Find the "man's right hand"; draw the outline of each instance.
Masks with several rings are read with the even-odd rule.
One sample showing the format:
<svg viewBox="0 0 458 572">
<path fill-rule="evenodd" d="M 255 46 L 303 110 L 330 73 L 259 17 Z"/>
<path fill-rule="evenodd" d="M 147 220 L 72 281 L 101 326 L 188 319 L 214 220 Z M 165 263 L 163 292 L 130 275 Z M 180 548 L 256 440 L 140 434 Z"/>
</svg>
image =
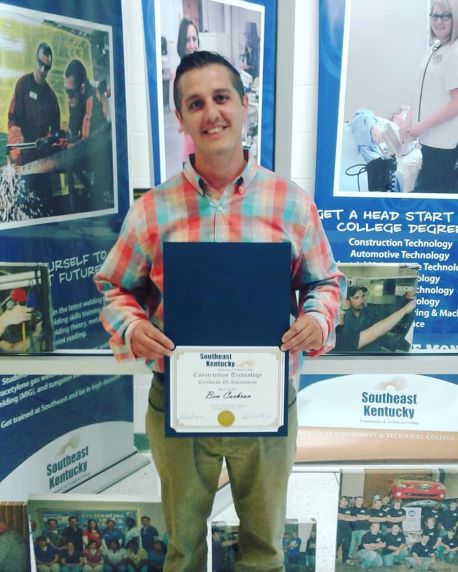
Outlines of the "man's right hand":
<svg viewBox="0 0 458 572">
<path fill-rule="evenodd" d="M 156 327 L 147 320 L 139 320 L 130 334 L 130 346 L 135 357 L 139 357 L 147 359 L 157 359 L 166 356 L 170 357 L 175 346 L 171 340 Z"/>
</svg>

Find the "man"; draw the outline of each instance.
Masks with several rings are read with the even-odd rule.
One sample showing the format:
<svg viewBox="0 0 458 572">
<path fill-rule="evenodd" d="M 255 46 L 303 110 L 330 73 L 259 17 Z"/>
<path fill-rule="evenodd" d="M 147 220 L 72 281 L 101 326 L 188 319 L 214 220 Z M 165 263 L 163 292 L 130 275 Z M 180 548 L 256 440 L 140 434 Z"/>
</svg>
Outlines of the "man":
<svg viewBox="0 0 458 572">
<path fill-rule="evenodd" d="M 53 518 L 48 518 L 46 524 L 43 531 L 43 535 L 46 539 L 49 544 L 58 550 L 62 547 L 62 536 L 58 528 L 58 524 L 57 520 Z"/>
<path fill-rule="evenodd" d="M 373 500 L 373 506 L 369 510 L 369 519 L 368 519 L 370 523 L 375 522 L 380 524 L 380 527 L 387 522 L 387 517 L 385 512 L 382 507 L 382 503 L 381 499 L 377 498 Z"/>
<path fill-rule="evenodd" d="M 28 553 L 28 548 L 20 535 L 16 531 L 9 528 L 4 521 L 0 519 L 0 572 L 26 572 L 30 569 Z"/>
<path fill-rule="evenodd" d="M 56 95 L 46 80 L 53 63 L 53 59 L 51 47 L 42 41 L 36 51 L 36 59 L 34 71 L 21 77 L 16 84 L 14 94 L 10 103 L 8 115 L 8 143 L 12 144 L 28 142 L 35 142 L 46 137 L 60 130 L 60 111 Z M 22 150 L 11 148 L 11 158 L 20 165 L 49 154 L 49 150 L 44 144 L 37 149 Z"/>
<path fill-rule="evenodd" d="M 60 572 L 59 555 L 59 551 L 48 543 L 45 537 L 41 536 L 37 538 L 35 549 L 34 548 L 36 563 L 38 572 Z"/>
<path fill-rule="evenodd" d="M 103 204 L 103 194 L 111 185 L 112 166 L 111 155 L 111 130 L 105 119 L 102 104 L 96 90 L 89 80 L 85 66 L 80 60 L 74 59 L 69 62 L 64 73 L 64 89 L 67 95 L 69 104 L 69 149 L 74 149 L 73 169 L 69 174 L 69 183 L 72 194 L 81 194 L 78 190 L 82 187 L 85 201 L 90 200 L 91 208 Z M 79 182 L 74 179 L 76 174 Z M 76 143 L 80 145 L 76 148 Z"/>
<path fill-rule="evenodd" d="M 438 551 L 439 559 L 444 560 L 449 563 L 453 562 L 456 560 L 458 553 L 458 539 L 453 529 L 448 529 L 442 537 L 441 542 Z"/>
<path fill-rule="evenodd" d="M 407 516 L 406 511 L 401 505 L 401 499 L 393 499 L 393 506 L 386 511 L 387 523 L 388 528 L 391 528 L 393 524 L 398 524 L 402 532 L 402 525 L 405 520 Z"/>
<path fill-rule="evenodd" d="M 162 501 L 169 538 L 165 572 L 200 572 L 206 569 L 206 520 L 210 514 L 223 461 L 226 458 L 236 509 L 240 518 L 240 547 L 235 570 L 284 571 L 281 537 L 285 520 L 287 482 L 294 458 L 297 423 L 294 386 L 290 383 L 288 437 L 164 438 L 163 358 L 172 355 L 174 342 L 163 333 L 163 270 L 162 241 L 292 242 L 291 290 L 299 290 L 300 311 L 291 327 L 279 342 L 283 351 L 290 351 L 290 370 L 292 377 L 298 370 L 299 353 L 305 350 L 317 356 L 332 347 L 334 324 L 344 278 L 335 265 L 315 208 L 307 194 L 297 187 L 255 164 L 254 159 L 242 150 L 241 133 L 248 106 L 239 74 L 228 61 L 217 54 L 200 51 L 184 57 L 176 71 L 174 93 L 177 117 L 183 130 L 191 135 L 195 145 L 195 154 L 186 165 L 183 172 L 143 196 L 132 205 L 117 242 L 96 278 L 97 286 L 105 295 L 106 305 L 102 313 L 102 322 L 111 336 L 111 346 L 117 358 L 142 357 L 153 367 L 155 374 L 150 392 L 147 428 L 154 459 L 162 482 Z"/>
<path fill-rule="evenodd" d="M 369 509 L 363 506 L 364 500 L 362 496 L 356 497 L 354 505 L 351 509 L 351 515 L 356 518 L 352 523 L 352 534 L 350 550 L 350 557 L 353 558 L 357 556 L 363 535 L 369 530 Z"/>
<path fill-rule="evenodd" d="M 458 521 L 458 502 L 455 498 L 449 501 L 449 509 L 439 512 L 438 515 L 439 522 L 441 526 L 444 530 L 456 530 L 457 525 Z"/>
<path fill-rule="evenodd" d="M 68 541 L 72 542 L 77 550 L 81 552 L 83 549 L 83 531 L 78 525 L 78 520 L 76 516 L 70 516 L 68 519 L 68 526 L 63 529 L 62 534 L 62 545 L 65 545 Z"/>
<path fill-rule="evenodd" d="M 366 297 L 367 287 L 358 285 L 352 285 L 347 288 L 346 303 L 346 309 L 342 311 L 340 323 L 336 330 L 336 342 L 335 351 L 340 352 L 362 350 L 366 352 L 375 352 L 394 351 L 398 349 L 405 351 L 407 342 L 399 337 L 390 335 L 393 329 L 398 326 L 405 316 L 409 327 L 414 317 L 414 311 L 416 304 L 413 291 L 409 291 L 402 300 L 402 306 L 391 312 L 392 307 L 388 310 L 383 304 L 378 307 L 367 305 Z"/>
<path fill-rule="evenodd" d="M 340 546 L 341 548 L 342 563 L 350 566 L 354 564 L 349 557 L 352 538 L 352 525 L 356 520 L 357 517 L 352 514 L 352 509 L 349 505 L 348 497 L 342 496 L 339 500 L 337 528 L 336 557 Z"/>
<path fill-rule="evenodd" d="M 406 560 L 414 570 L 419 570 L 423 572 L 427 572 L 429 570 L 433 570 L 433 566 L 436 560 L 434 549 L 429 543 L 430 537 L 426 534 L 422 534 L 419 542 L 415 543 L 412 547 L 410 556 L 406 558 Z"/>
<path fill-rule="evenodd" d="M 142 516 L 141 519 L 142 526 L 140 530 L 141 540 L 141 544 L 144 549 L 147 550 L 148 555 L 152 554 L 154 542 L 159 538 L 159 534 L 157 529 L 151 525 L 151 521 L 150 517 L 146 516 Z"/>
<path fill-rule="evenodd" d="M 385 539 L 386 546 L 383 550 L 383 563 L 385 567 L 391 567 L 396 564 L 397 565 L 401 563 L 408 555 L 408 550 L 405 536 L 399 524 L 396 523 L 391 526 L 391 531 L 386 534 Z"/>
<path fill-rule="evenodd" d="M 51 48 L 47 43 L 41 42 L 36 50 L 34 71 L 21 77 L 16 84 L 14 93 L 9 106 L 8 117 L 8 144 L 12 145 L 10 155 L 15 164 L 21 165 L 49 155 L 60 148 L 58 142 L 52 143 L 51 136 L 59 132 L 60 128 L 60 111 L 56 95 L 46 79 L 53 63 L 53 57 Z M 26 213 L 37 216 L 53 214 L 53 178 L 48 174 L 37 174 L 25 177 L 27 187 L 32 195 L 21 207 Z M 37 143 L 36 148 L 22 150 L 13 146 L 22 143 Z"/>
<path fill-rule="evenodd" d="M 387 546 L 384 538 L 380 531 L 380 524 L 377 522 L 372 522 L 370 525 L 369 531 L 362 537 L 361 546 L 359 553 L 362 560 L 361 567 L 364 569 L 372 566 L 377 567 L 383 566 L 383 560 L 382 555 L 383 549 Z"/>
<path fill-rule="evenodd" d="M 116 522 L 112 519 L 106 519 L 106 527 L 102 530 L 101 534 L 102 540 L 102 546 L 106 549 L 108 548 L 113 540 L 119 541 L 119 546 L 122 547 L 124 543 L 124 534 L 121 529 L 115 526 Z"/>
</svg>

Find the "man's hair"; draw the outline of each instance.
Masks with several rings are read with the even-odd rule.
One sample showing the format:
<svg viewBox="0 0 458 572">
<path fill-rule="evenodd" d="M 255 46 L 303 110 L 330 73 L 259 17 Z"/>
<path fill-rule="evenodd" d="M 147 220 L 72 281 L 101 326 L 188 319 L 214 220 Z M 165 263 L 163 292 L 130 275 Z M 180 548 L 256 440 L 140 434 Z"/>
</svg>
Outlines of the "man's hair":
<svg viewBox="0 0 458 572">
<path fill-rule="evenodd" d="M 181 61 L 177 68 L 174 82 L 173 91 L 174 101 L 177 111 L 181 113 L 182 95 L 179 88 L 179 83 L 182 76 L 191 70 L 204 68 L 210 65 L 220 65 L 226 68 L 229 72 L 232 85 L 239 95 L 242 102 L 245 93 L 242 81 L 239 73 L 235 67 L 224 57 L 220 54 L 215 52 L 201 51 L 197 51 L 185 56 Z"/>
<path fill-rule="evenodd" d="M 185 55 L 187 32 L 189 25 L 191 25 L 195 28 L 197 36 L 198 44 L 200 46 L 199 32 L 195 23 L 191 19 L 187 18 L 183 18 L 180 23 L 178 33 L 177 48 L 177 52 L 181 60 Z"/>
<path fill-rule="evenodd" d="M 38 60 L 39 54 L 39 52 L 42 51 L 44 55 L 50 57 L 52 63 L 52 50 L 48 43 L 42 42 L 38 45 L 36 52 L 36 57 Z"/>
<path fill-rule="evenodd" d="M 87 77 L 87 72 L 85 67 L 81 61 L 74 59 L 69 62 L 65 70 L 64 74 L 66 78 L 73 77 L 75 83 L 77 87 L 81 87 L 82 85 L 87 83 L 88 78 Z"/>
</svg>

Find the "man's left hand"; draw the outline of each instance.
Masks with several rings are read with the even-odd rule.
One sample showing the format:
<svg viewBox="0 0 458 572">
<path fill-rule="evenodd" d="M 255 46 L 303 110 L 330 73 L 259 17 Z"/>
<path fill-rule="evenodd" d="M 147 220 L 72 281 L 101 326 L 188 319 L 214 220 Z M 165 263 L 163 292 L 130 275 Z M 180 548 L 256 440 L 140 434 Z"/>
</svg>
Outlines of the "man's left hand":
<svg viewBox="0 0 458 572">
<path fill-rule="evenodd" d="M 318 350 L 323 344 L 323 334 L 321 326 L 315 318 L 305 313 L 296 320 L 282 338 L 282 344 L 280 348 L 283 351 L 291 351 L 295 352 L 300 351 L 305 351 L 309 352 L 314 350 Z"/>
</svg>

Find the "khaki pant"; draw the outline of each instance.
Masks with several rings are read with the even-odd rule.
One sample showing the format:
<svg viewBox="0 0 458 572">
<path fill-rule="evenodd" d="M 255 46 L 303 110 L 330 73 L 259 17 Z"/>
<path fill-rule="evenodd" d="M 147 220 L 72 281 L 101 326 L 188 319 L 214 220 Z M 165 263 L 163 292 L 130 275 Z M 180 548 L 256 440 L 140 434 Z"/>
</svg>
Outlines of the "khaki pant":
<svg viewBox="0 0 458 572">
<path fill-rule="evenodd" d="M 288 437 L 230 437 L 218 438 L 164 437 L 164 403 L 163 386 L 154 378 L 149 396 L 149 406 L 146 418 L 146 428 L 156 466 L 161 480 L 163 508 L 169 539 L 164 572 L 207 572 L 207 520 L 210 515 L 224 458 L 226 463 L 236 510 L 240 519 L 239 540 L 239 550 L 235 567 L 236 572 L 284 572 L 282 541 L 286 511 L 287 482 L 294 461 L 297 429 L 297 414 L 294 388 L 290 382 L 288 420 Z"/>
</svg>

